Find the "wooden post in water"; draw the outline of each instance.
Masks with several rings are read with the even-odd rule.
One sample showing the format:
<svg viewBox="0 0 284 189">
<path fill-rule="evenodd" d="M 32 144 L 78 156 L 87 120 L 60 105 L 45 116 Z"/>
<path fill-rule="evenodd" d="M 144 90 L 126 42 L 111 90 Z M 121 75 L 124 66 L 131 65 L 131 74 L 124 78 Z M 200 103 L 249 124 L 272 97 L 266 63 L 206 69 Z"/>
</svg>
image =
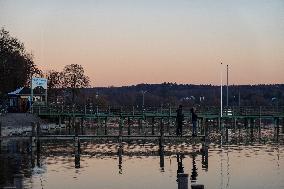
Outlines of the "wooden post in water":
<svg viewBox="0 0 284 189">
<path fill-rule="evenodd" d="M 138 120 L 138 131 L 140 135 L 142 130 L 143 133 L 142 128 L 142 119 L 140 117 Z"/>
<path fill-rule="evenodd" d="M 167 132 L 170 136 L 170 126 L 171 122 L 170 117 L 168 117 L 167 128 Z"/>
<path fill-rule="evenodd" d="M 160 121 L 160 138 L 159 147 L 162 148 L 164 147 L 164 127 L 163 118 L 161 118 Z"/>
<path fill-rule="evenodd" d="M 61 124 L 62 120 L 61 121 L 61 116 L 59 116 L 59 122 L 58 120 L 59 124 L 58 122 L 59 128 L 61 128 Z"/>
<path fill-rule="evenodd" d="M 79 122 L 75 122 L 75 137 L 78 137 L 80 124 Z"/>
<path fill-rule="evenodd" d="M 252 140 L 254 136 L 253 137 L 254 133 L 254 119 L 252 118 L 250 118 L 250 124 L 249 122 L 250 132 L 250 136 Z"/>
<path fill-rule="evenodd" d="M 0 122 L 0 155 L 2 151 L 2 122 Z"/>
<path fill-rule="evenodd" d="M 278 140 L 280 132 L 279 121 L 279 117 L 277 117 L 276 119 L 275 117 L 276 125 L 276 132 L 277 140 Z"/>
<path fill-rule="evenodd" d="M 123 119 L 124 118 L 120 117 L 119 128 L 119 142 L 123 141 L 122 140 L 123 128 Z"/>
<path fill-rule="evenodd" d="M 104 127 L 105 125 L 104 130 L 104 134 L 107 135 L 107 122 L 108 120 L 106 116 L 105 118 L 105 123 Z"/>
<path fill-rule="evenodd" d="M 75 168 L 80 168 L 80 140 L 78 136 L 78 135 L 80 128 L 80 122 L 76 122 L 75 125 L 75 135 L 74 139 L 75 153 Z"/>
<path fill-rule="evenodd" d="M 130 118 L 129 116 L 127 120 L 128 128 L 128 135 L 131 135 L 131 125 Z"/>
<path fill-rule="evenodd" d="M 284 134 L 284 116 L 282 119 L 282 134 Z"/>
<path fill-rule="evenodd" d="M 99 130 L 101 123 L 100 117 L 97 117 L 96 131 L 96 135 L 99 135 Z"/>
<path fill-rule="evenodd" d="M 84 117 L 81 117 L 80 128 L 82 136 L 84 133 Z"/>
<path fill-rule="evenodd" d="M 31 142 L 32 148 L 36 147 L 36 125 L 33 121 L 32 124 L 32 131 Z"/>
<path fill-rule="evenodd" d="M 152 135 L 155 135 L 155 128 L 154 130 L 155 122 L 155 117 L 152 117 Z"/>
</svg>

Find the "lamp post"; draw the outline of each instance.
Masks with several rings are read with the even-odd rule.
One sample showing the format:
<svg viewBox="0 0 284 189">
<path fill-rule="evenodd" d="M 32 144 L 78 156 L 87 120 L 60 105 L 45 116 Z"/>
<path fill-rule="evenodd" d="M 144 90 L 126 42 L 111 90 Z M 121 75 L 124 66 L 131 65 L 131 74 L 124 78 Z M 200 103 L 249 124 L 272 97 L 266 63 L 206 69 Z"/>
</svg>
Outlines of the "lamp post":
<svg viewBox="0 0 284 189">
<path fill-rule="evenodd" d="M 221 74 L 220 72 L 221 81 L 220 90 L 221 94 L 220 109 L 220 117 L 222 117 L 223 111 L 223 101 L 222 103 L 223 99 L 223 90 L 222 92 L 223 84 L 223 78 L 222 80 L 223 72 L 223 65 L 221 61 Z"/>
</svg>

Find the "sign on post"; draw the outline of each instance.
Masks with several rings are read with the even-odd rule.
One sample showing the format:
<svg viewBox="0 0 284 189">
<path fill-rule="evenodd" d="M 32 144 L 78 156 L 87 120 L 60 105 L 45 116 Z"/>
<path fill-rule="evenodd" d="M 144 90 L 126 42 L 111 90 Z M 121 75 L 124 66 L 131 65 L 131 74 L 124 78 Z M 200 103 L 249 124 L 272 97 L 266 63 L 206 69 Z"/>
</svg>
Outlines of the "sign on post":
<svg viewBox="0 0 284 189">
<path fill-rule="evenodd" d="M 47 79 L 45 78 L 32 78 L 32 89 L 33 89 L 39 86 L 44 87 L 42 88 L 47 89 Z"/>
<path fill-rule="evenodd" d="M 47 106 L 47 79 L 45 78 L 32 78 L 31 87 L 31 103 L 33 100 L 33 90 L 37 87 L 43 87 L 41 88 L 45 89 L 45 102 Z"/>
</svg>

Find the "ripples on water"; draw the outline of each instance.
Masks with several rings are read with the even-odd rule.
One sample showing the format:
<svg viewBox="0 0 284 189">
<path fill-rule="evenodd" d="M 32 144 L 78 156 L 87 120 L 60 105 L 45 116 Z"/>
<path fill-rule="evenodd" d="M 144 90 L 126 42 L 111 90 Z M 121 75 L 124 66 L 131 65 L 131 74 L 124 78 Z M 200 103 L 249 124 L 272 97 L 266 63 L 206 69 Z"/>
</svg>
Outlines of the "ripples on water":
<svg viewBox="0 0 284 189">
<path fill-rule="evenodd" d="M 252 189 L 267 188 L 275 189 L 284 188 L 284 150 L 283 139 L 275 142 L 273 134 L 268 130 L 261 133 L 262 139 L 256 137 L 250 138 L 245 134 L 237 131 L 226 140 L 213 132 L 210 136 L 210 142 L 207 149 L 200 141 L 167 142 L 162 150 L 156 141 L 132 141 L 120 143 L 103 141 L 81 142 L 80 154 L 76 154 L 73 141 L 59 142 L 42 142 L 40 151 L 32 152 L 28 141 L 12 141 L 2 144 L 2 148 L 0 168 L 0 186 L 9 186 L 16 185 L 23 188 L 36 188 L 53 189 L 62 188 L 75 189 L 79 188 L 122 189 L 129 188 L 134 189 L 163 188 L 168 189 L 179 188 L 183 189 L 190 188 L 191 183 L 199 183 L 210 189 L 231 188 L 248 188 Z"/>
</svg>

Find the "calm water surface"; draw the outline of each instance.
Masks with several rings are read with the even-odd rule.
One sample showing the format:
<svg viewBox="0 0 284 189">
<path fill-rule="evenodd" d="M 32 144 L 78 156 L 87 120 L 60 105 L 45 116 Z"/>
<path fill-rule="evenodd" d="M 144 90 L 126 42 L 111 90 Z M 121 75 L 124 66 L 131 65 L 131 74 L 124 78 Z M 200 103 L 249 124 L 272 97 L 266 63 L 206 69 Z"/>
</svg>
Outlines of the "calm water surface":
<svg viewBox="0 0 284 189">
<path fill-rule="evenodd" d="M 284 188 L 284 147 L 283 142 L 264 141 L 260 142 L 242 142 L 226 144 L 222 140 L 215 144 L 210 142 L 208 148 L 202 148 L 202 144 L 198 142 L 194 143 L 178 142 L 175 144 L 166 144 L 163 150 L 155 143 L 147 143 L 142 141 L 129 143 L 101 142 L 87 142 L 81 143 L 81 151 L 80 155 L 75 155 L 76 149 L 72 141 L 64 142 L 46 142 L 41 144 L 40 152 L 31 152 L 28 142 L 18 141 L 12 141 L 2 144 L 0 178 L 1 186 L 6 186 L 17 185 L 22 188 L 67 189 L 87 189 L 91 188 L 110 189 L 124 189 L 128 188 L 132 189 L 165 188 L 163 189 L 191 188 L 192 183 L 202 184 L 207 188 L 214 189 L 229 188 L 236 189 L 240 188 L 261 189 L 279 189 Z"/>
</svg>

